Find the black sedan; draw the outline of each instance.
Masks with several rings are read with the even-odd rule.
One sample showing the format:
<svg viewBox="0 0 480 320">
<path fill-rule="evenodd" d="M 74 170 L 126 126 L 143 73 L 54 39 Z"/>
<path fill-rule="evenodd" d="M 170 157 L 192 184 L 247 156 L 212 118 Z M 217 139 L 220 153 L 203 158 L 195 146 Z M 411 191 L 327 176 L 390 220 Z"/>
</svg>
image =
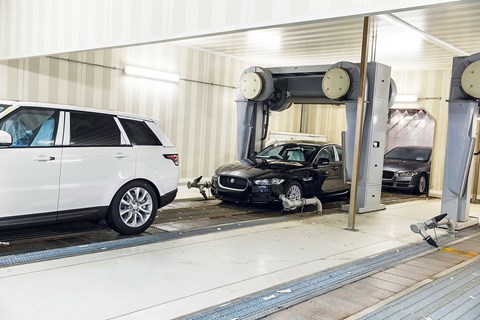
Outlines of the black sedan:
<svg viewBox="0 0 480 320">
<path fill-rule="evenodd" d="M 428 190 L 428 184 L 430 176 L 430 170 L 432 147 L 407 146 L 403 146 L 401 147 L 396 147 L 385 154 L 382 184 L 383 187 L 393 188 L 406 190 L 410 190 L 418 194 L 425 194 Z"/>
<path fill-rule="evenodd" d="M 282 193 L 288 198 L 294 200 L 315 196 L 320 197 L 329 195 L 347 193 L 351 187 L 343 182 L 342 151 L 341 146 L 333 144 L 285 143 L 271 145 L 259 152 L 249 159 L 245 159 L 219 167 L 212 178 L 212 193 L 215 197 L 225 200 L 238 202 L 265 203 L 279 201 L 279 197 Z"/>
</svg>

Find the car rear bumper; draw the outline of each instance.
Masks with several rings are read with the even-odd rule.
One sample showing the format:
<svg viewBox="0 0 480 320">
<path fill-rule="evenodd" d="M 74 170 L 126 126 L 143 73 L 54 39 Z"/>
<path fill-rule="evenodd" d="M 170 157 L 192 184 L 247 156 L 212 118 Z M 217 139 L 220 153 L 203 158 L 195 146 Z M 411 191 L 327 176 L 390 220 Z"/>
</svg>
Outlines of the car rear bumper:
<svg viewBox="0 0 480 320">
<path fill-rule="evenodd" d="M 166 193 L 165 194 L 161 196 L 160 201 L 159 208 L 163 207 L 168 204 L 172 202 L 175 198 L 177 194 L 178 190 L 179 189 L 174 189 L 173 191 Z"/>
</svg>

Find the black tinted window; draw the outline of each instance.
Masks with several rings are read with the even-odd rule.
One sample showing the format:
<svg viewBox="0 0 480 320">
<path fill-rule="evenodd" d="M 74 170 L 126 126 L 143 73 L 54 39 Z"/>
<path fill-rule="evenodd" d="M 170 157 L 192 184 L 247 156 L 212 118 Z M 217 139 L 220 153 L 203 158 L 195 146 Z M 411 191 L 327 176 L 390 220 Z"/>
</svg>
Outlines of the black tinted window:
<svg viewBox="0 0 480 320">
<path fill-rule="evenodd" d="M 327 159 L 331 162 L 334 162 L 335 160 L 335 156 L 334 151 L 332 146 L 327 146 L 322 149 L 319 154 L 319 158 L 323 158 Z"/>
<path fill-rule="evenodd" d="M 129 138 L 130 142 L 134 145 L 159 145 L 161 144 L 158 140 L 154 134 L 147 125 L 147 124 L 142 121 L 129 120 L 125 119 L 119 119 L 122 125 Z"/>
<path fill-rule="evenodd" d="M 70 114 L 70 145 L 79 146 L 117 146 L 121 144 L 121 136 L 120 131 L 113 117 L 114 116 L 90 113 L 72 112 Z"/>
</svg>

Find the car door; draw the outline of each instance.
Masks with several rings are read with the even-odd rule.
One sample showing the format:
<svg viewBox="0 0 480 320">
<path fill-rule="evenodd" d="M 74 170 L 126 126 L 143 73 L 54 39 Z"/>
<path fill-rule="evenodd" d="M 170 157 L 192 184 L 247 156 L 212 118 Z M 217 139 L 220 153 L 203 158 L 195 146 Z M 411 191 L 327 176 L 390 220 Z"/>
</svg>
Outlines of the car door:
<svg viewBox="0 0 480 320">
<path fill-rule="evenodd" d="M 61 171 L 59 205 L 59 219 L 67 218 L 70 210 L 89 208 L 97 210 L 103 210 L 107 208 L 116 192 L 121 186 L 135 177 L 135 171 L 136 155 L 116 117 L 112 115 L 89 112 L 70 111 L 66 113 L 65 142 Z"/>
<path fill-rule="evenodd" d="M 341 189 L 339 182 L 341 175 L 342 170 L 341 163 L 336 156 L 333 144 L 322 147 L 318 154 L 314 163 L 314 169 L 318 174 L 318 178 L 317 189 L 322 190 L 323 193 L 329 193 L 337 191 Z"/>
<path fill-rule="evenodd" d="M 36 214 L 51 214 L 55 219 L 58 203 L 60 167 L 62 152 L 62 141 L 64 113 L 55 109 L 43 108 L 20 107 L 0 120 L 0 129 L 9 133 L 12 137 L 12 146 L 0 148 L 0 209 L 0 218 Z"/>
</svg>

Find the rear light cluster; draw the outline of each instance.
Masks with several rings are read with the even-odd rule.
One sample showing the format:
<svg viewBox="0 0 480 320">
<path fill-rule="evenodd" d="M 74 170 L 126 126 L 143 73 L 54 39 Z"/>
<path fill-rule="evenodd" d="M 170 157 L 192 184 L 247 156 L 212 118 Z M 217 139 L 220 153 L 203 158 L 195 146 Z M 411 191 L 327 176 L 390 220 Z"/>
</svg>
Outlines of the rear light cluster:
<svg viewBox="0 0 480 320">
<path fill-rule="evenodd" d="M 179 164 L 179 158 L 178 154 L 164 154 L 164 156 L 165 158 L 173 161 L 176 166 L 180 165 Z"/>
</svg>

